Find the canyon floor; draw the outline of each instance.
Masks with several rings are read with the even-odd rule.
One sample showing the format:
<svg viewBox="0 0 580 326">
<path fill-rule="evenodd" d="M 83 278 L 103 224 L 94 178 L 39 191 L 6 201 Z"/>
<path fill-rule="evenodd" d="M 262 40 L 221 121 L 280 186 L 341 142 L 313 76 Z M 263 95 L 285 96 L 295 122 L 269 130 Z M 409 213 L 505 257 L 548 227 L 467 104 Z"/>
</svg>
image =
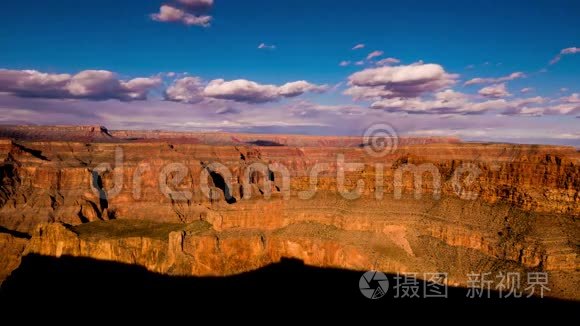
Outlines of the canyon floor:
<svg viewBox="0 0 580 326">
<path fill-rule="evenodd" d="M 90 275 L 126 283 L 132 275 L 151 273 L 156 286 L 178 287 L 167 278 L 190 278 L 189 285 L 211 292 L 201 280 L 209 280 L 223 289 L 238 283 L 256 284 L 265 270 L 276 271 L 289 260 L 301 262 L 283 277 L 293 279 L 284 289 L 311 297 L 312 277 L 326 281 L 324 291 L 363 300 L 358 281 L 366 270 L 382 271 L 391 277 L 389 295 L 393 299 L 395 283 L 405 276 L 429 283 L 428 275 L 443 275 L 453 300 L 467 300 L 469 289 L 490 287 L 496 297 L 506 290 L 499 285 L 506 275 L 519 275 L 516 290 L 525 294 L 535 288 L 531 300 L 541 300 L 532 275 L 545 275 L 546 300 L 580 301 L 580 152 L 574 147 L 491 143 L 466 143 L 451 137 L 400 137 L 390 149 L 372 148 L 360 137 L 341 137 L 149 131 L 112 131 L 100 126 L 0 126 L 0 278 L 4 295 L 13 295 L 19 287 L 42 289 L 47 271 L 62 270 L 66 278 L 94 268 Z M 352 282 L 340 282 L 338 269 Z M 122 272 L 105 272 L 115 266 Z M 474 274 L 485 280 L 476 284 Z M 262 282 L 257 291 L 269 288 Z M 251 285 L 241 289 L 251 292 Z"/>
</svg>

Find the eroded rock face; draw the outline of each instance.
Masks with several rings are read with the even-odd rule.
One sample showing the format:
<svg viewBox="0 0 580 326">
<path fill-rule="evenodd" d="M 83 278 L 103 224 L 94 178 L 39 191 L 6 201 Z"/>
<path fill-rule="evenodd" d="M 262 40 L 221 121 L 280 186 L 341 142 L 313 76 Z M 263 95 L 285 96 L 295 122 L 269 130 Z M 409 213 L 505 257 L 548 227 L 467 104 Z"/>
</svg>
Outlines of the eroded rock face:
<svg viewBox="0 0 580 326">
<path fill-rule="evenodd" d="M 28 242 L 27 237 L 20 237 L 7 233 L 0 233 L 0 256 L 3 258 L 0 261 L 0 282 L 7 278 L 12 271 L 18 267 L 20 263 L 20 259 L 25 249 Z"/>
<path fill-rule="evenodd" d="M 251 135 L 119 132 L 93 127 L 65 129 L 31 129 L 11 127 L 0 132 L 15 138 L 0 140 L 0 179 L 0 226 L 7 230 L 31 234 L 30 240 L 1 233 L 0 248 L 13 258 L 3 266 L 4 276 L 15 267 L 22 252 L 56 256 L 67 255 L 88 257 L 142 265 L 153 271 L 175 275 L 228 275 L 254 269 L 287 257 L 301 258 L 306 264 L 364 270 L 375 269 L 391 272 L 448 272 L 450 284 L 465 284 L 466 273 L 487 269 L 512 271 L 530 269 L 578 275 L 579 264 L 578 251 L 580 204 L 580 153 L 571 147 L 495 144 L 465 144 L 451 138 L 426 139 L 412 138 L 401 141 L 397 149 L 382 156 L 372 155 L 354 138 Z M 576 298 L 580 290 L 573 288 L 557 295 Z M 312 172 L 317 163 L 322 170 L 313 182 Z"/>
</svg>

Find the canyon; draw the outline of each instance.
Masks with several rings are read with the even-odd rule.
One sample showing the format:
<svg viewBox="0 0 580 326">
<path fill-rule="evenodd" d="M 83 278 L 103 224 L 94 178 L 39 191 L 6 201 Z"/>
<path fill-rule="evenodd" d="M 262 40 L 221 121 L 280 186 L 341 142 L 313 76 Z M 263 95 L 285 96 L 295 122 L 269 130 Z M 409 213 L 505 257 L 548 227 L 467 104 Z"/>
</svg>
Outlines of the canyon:
<svg viewBox="0 0 580 326">
<path fill-rule="evenodd" d="M 548 296 L 580 301 L 580 153 L 575 147 L 492 143 L 468 143 L 452 137 L 397 137 L 396 146 L 374 149 L 360 137 L 347 137 L 147 131 L 113 131 L 101 126 L 0 126 L 0 255 L 0 280 L 6 280 L 26 255 L 83 257 L 142 266 L 152 272 L 176 276 L 227 276 L 251 271 L 286 258 L 298 259 L 310 266 L 340 268 L 359 271 L 376 270 L 392 273 L 446 272 L 449 286 L 467 287 L 469 273 L 546 272 L 550 276 Z"/>
</svg>

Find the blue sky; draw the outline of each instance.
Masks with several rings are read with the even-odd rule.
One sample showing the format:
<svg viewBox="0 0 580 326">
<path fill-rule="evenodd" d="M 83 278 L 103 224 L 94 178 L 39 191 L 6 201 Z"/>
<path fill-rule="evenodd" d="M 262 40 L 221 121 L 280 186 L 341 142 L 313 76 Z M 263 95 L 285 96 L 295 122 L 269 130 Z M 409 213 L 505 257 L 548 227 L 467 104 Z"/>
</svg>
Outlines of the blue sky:
<svg viewBox="0 0 580 326">
<path fill-rule="evenodd" d="M 389 122 L 402 134 L 433 135 L 453 134 L 471 140 L 562 143 L 580 146 L 580 100 L 577 95 L 580 91 L 580 1 L 317 1 L 153 0 L 80 2 L 81 1 L 11 1 L 3 4 L 0 20 L 0 123 L 47 123 L 104 124 L 112 128 L 139 128 L 286 132 L 332 134 L 359 134 L 371 123 Z M 382 51 L 375 58 L 365 59 L 372 51 Z M 307 81 L 282 88 L 288 82 Z M 162 11 L 162 6 L 170 7 L 171 13 Z M 380 63 L 386 57 L 398 60 Z M 129 83 L 133 78 L 148 78 Z M 353 87 L 360 92 L 353 96 Z"/>
</svg>

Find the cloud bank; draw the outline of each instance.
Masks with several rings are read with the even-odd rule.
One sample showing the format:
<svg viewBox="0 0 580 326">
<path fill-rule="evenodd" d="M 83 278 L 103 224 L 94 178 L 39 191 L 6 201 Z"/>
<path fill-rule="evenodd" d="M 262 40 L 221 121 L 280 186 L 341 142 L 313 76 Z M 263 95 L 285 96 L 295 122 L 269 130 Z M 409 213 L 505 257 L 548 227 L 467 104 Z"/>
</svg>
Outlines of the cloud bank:
<svg viewBox="0 0 580 326">
<path fill-rule="evenodd" d="M 120 80 L 115 73 L 105 70 L 85 70 L 73 75 L 69 74 L 57 74 L 45 73 L 34 70 L 14 70 L 0 69 L 0 91 L 20 97 L 58 98 L 65 99 L 80 99 L 99 100 L 116 99 L 124 101 L 146 100 L 149 91 L 161 85 L 161 79 L 157 77 L 143 77 L 126 80 Z"/>
<path fill-rule="evenodd" d="M 320 93 L 327 90 L 329 86 L 323 85 L 316 85 L 303 80 L 299 81 L 291 82 L 278 86 L 270 84 L 260 84 L 253 81 L 242 79 L 227 81 L 223 79 L 214 79 L 205 85 L 199 77 L 186 77 L 176 80 L 173 84 L 166 89 L 165 96 L 165 100 L 188 103 L 196 103 L 208 99 L 215 99 L 254 104 L 278 101 L 283 98 L 289 98 L 298 96 L 308 92 Z"/>
</svg>

